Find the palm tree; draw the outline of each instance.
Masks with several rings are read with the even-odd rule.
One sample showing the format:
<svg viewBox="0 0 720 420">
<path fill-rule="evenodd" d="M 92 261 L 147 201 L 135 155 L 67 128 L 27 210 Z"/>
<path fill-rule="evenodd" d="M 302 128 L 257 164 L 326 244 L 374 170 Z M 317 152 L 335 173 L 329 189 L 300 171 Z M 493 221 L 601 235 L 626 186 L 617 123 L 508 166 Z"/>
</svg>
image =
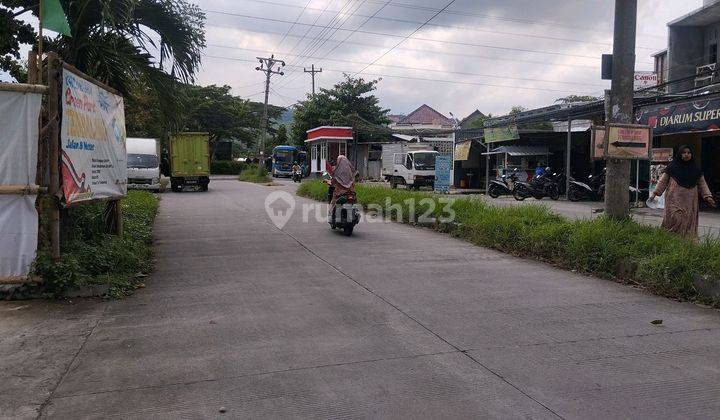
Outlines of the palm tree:
<svg viewBox="0 0 720 420">
<path fill-rule="evenodd" d="M 47 50 L 57 52 L 64 60 L 82 71 L 115 88 L 124 95 L 131 95 L 134 89 L 149 88 L 161 95 L 167 93 L 174 81 L 192 82 L 200 64 L 202 50 L 205 46 L 204 22 L 206 17 L 199 7 L 184 0 L 61 0 L 72 33 L 71 37 L 60 35 L 53 39 L 46 39 Z M 25 10 L 31 10 L 37 17 L 39 13 L 38 0 L 2 0 L 4 6 L 21 10 L 13 15 L 18 16 Z"/>
</svg>

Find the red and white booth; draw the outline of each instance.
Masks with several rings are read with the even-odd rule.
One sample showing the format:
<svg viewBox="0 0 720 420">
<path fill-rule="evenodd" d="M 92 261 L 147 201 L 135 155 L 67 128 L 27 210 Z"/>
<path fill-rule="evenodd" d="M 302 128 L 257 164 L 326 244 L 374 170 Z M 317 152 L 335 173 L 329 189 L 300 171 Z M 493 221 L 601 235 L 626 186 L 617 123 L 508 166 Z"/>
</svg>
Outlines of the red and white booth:
<svg viewBox="0 0 720 420">
<path fill-rule="evenodd" d="M 353 140 L 353 129 L 350 127 L 321 126 L 307 131 L 307 139 L 305 142 L 310 152 L 310 163 L 311 173 L 318 175 L 325 171 L 326 163 L 329 159 L 336 160 L 338 155 L 342 154 L 347 156 L 347 142 Z"/>
</svg>

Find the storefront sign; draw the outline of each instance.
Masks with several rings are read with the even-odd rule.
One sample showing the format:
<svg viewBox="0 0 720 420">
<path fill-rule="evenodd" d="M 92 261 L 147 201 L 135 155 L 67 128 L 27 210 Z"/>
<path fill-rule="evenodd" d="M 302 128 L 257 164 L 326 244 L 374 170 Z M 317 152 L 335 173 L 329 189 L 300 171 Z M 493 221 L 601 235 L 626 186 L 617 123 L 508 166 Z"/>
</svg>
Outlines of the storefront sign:
<svg viewBox="0 0 720 420">
<path fill-rule="evenodd" d="M 638 90 L 652 87 L 657 86 L 658 82 L 658 77 L 655 72 L 643 71 L 636 71 L 634 75 L 634 90 Z"/>
<path fill-rule="evenodd" d="M 649 160 L 650 147 L 652 136 L 650 127 L 640 125 L 618 124 L 608 124 L 606 139 L 606 156 L 609 158 L 636 159 Z"/>
<path fill-rule="evenodd" d="M 673 155 L 673 148 L 651 148 L 651 162 L 664 163 L 671 162 Z"/>
<path fill-rule="evenodd" d="M 680 102 L 669 104 L 641 108 L 636 117 L 637 124 L 649 125 L 653 130 L 653 135 L 664 135 L 677 133 L 698 132 L 720 130 L 720 98 L 714 98 L 709 100 Z"/>
<path fill-rule="evenodd" d="M 593 126 L 591 129 L 591 159 L 596 160 L 605 160 L 605 142 L 606 128 L 603 126 Z"/>
<path fill-rule="evenodd" d="M 513 124 L 512 125 L 501 127 L 485 128 L 484 133 L 485 143 L 489 143 L 514 140 L 520 139 L 517 125 Z"/>
<path fill-rule="evenodd" d="M 438 192 L 448 192 L 451 184 L 451 171 L 453 164 L 452 156 L 448 155 L 436 155 L 435 166 L 435 175 L 434 190 Z"/>
<path fill-rule="evenodd" d="M 61 169 L 63 191 L 66 205 L 101 198 L 121 198 L 127 194 L 126 139 L 123 98 L 111 93 L 64 68 L 62 76 Z"/>
<path fill-rule="evenodd" d="M 455 145 L 455 160 L 460 161 L 465 161 L 469 159 L 469 155 L 472 144 L 472 140 L 468 140 Z"/>
</svg>

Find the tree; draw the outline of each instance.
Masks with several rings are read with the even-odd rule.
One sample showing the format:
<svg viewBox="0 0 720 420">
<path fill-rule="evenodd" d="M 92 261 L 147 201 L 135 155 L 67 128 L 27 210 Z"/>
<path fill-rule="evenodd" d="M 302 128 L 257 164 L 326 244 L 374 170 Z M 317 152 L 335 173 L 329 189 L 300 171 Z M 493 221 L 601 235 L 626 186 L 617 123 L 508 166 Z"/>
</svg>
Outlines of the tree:
<svg viewBox="0 0 720 420">
<path fill-rule="evenodd" d="M 518 128 L 523 129 L 548 130 L 552 130 L 553 128 L 552 123 L 545 121 L 540 122 L 526 123 L 518 124 Z M 520 106 L 513 106 L 508 113 L 509 116 L 516 116 L 528 110 L 526 107 Z"/>
<path fill-rule="evenodd" d="M 26 65 L 21 61 L 20 48 L 22 44 L 33 44 L 36 38 L 35 32 L 33 28 L 30 24 L 23 22 L 17 18 L 18 11 L 15 11 L 22 2 L 15 0 L 0 0 L 0 70 L 8 72 L 14 78 L 19 82 L 25 82 L 27 78 Z"/>
<path fill-rule="evenodd" d="M 373 132 L 379 130 L 379 126 L 385 125 L 390 122 L 387 118 L 388 110 L 380 107 L 378 98 L 371 93 L 376 90 L 379 80 L 367 81 L 361 78 L 354 78 L 346 74 L 344 80 L 338 83 L 331 89 L 322 89 L 315 95 L 308 95 L 308 99 L 295 106 L 294 121 L 291 131 L 291 138 L 296 145 L 302 145 L 306 137 L 306 130 L 322 125 L 347 125 L 364 128 L 358 130 L 359 137 L 368 137 Z M 374 126 L 377 130 L 370 128 Z"/>
<path fill-rule="evenodd" d="M 578 103 L 591 102 L 598 101 L 602 99 L 594 96 L 586 95 L 571 95 L 561 98 L 559 98 L 554 102 L 564 104 Z"/>
<path fill-rule="evenodd" d="M 46 50 L 57 52 L 63 60 L 121 92 L 126 98 L 139 91 L 142 97 L 148 94 L 156 95 L 159 105 L 170 109 L 166 114 L 173 114 L 176 81 L 191 82 L 201 63 L 201 51 L 205 47 L 204 14 L 199 7 L 185 0 L 60 0 L 72 32 L 72 36 L 58 35 L 55 39 L 45 38 Z M 18 34 L 15 41 L 11 40 L 0 53 L 17 58 L 17 43 L 33 44 L 36 36 L 35 32 L 29 37 L 27 27 L 18 19 L 23 13 L 30 12 L 37 17 L 39 13 L 39 2 L 35 0 L 0 0 L 4 6 L 1 23 L 10 25 L 10 31 Z M 0 43 L 5 44 L 5 35 Z"/>
</svg>

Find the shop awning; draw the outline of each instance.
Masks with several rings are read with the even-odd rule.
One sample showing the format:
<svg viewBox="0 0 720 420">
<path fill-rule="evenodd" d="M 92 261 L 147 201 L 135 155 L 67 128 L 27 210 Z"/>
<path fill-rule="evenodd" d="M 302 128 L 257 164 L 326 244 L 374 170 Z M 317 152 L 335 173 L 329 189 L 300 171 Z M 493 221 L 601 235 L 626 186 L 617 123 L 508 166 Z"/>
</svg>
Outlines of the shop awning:
<svg viewBox="0 0 720 420">
<path fill-rule="evenodd" d="M 469 141 L 465 141 L 455 144 L 455 161 L 465 161 L 469 159 L 470 150 L 472 145 L 472 140 L 467 140 Z"/>
<path fill-rule="evenodd" d="M 511 156 L 530 156 L 547 155 L 549 154 L 549 150 L 547 146 L 502 146 L 488 152 L 482 153 L 484 155 L 507 154 Z"/>
</svg>

